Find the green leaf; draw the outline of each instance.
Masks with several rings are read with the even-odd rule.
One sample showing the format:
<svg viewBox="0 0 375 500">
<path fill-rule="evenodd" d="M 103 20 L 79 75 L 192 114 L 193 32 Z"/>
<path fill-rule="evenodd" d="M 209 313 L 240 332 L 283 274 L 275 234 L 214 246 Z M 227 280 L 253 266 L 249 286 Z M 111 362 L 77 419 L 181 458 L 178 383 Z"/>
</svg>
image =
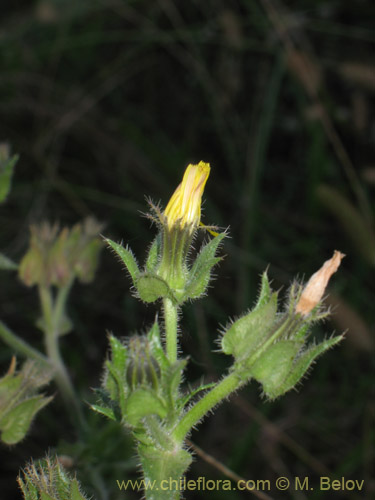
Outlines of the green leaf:
<svg viewBox="0 0 375 500">
<path fill-rule="evenodd" d="M 295 358 L 301 347 L 301 343 L 287 340 L 285 341 L 280 341 L 270 346 L 249 368 L 250 373 L 256 380 L 262 384 L 264 393 L 271 399 L 275 398 L 280 395 L 279 391 L 282 384 L 290 372 Z"/>
<path fill-rule="evenodd" d="M 134 285 L 136 284 L 138 277 L 140 273 L 136 260 L 131 250 L 122 246 L 107 238 L 105 238 L 105 242 L 112 248 L 121 259 L 124 263 L 132 279 Z"/>
<path fill-rule="evenodd" d="M 117 338 L 110 334 L 109 339 L 111 350 L 111 361 L 113 365 L 120 373 L 125 371 L 126 362 L 128 355 L 127 347 Z"/>
<path fill-rule="evenodd" d="M 103 415 L 112 420 L 117 420 L 113 409 L 94 404 L 91 404 L 90 406 L 92 410 L 98 413 Z"/>
<path fill-rule="evenodd" d="M 38 490 L 36 486 L 32 484 L 29 484 L 28 487 L 28 491 L 31 496 L 26 498 L 28 499 L 27 500 L 31 499 L 29 500 L 40 500 L 39 497 Z"/>
<path fill-rule="evenodd" d="M 105 380 L 103 385 L 110 395 L 112 399 L 118 403 L 121 409 L 122 416 L 126 410 L 125 400 L 127 387 L 124 380 L 124 376 L 123 371 L 119 372 L 110 361 L 107 360 L 105 364 L 107 371 Z"/>
<path fill-rule="evenodd" d="M 94 391 L 97 398 L 97 405 L 92 405 L 93 410 L 103 414 L 109 418 L 113 419 L 117 421 L 121 421 L 122 416 L 121 412 L 120 407 L 117 400 L 113 400 L 109 392 L 105 389 L 99 388 L 95 388 Z"/>
<path fill-rule="evenodd" d="M 85 497 L 80 493 L 79 489 L 79 485 L 77 480 L 75 479 L 73 479 L 71 483 L 70 490 L 70 500 L 85 500 Z"/>
<path fill-rule="evenodd" d="M 47 398 L 39 395 L 23 401 L 8 412 L 6 414 L 0 421 L 0 429 L 2 432 L 2 441 L 8 444 L 14 444 L 20 441 L 26 434 L 34 417 L 38 411 L 51 401 L 51 397 Z"/>
<path fill-rule="evenodd" d="M 123 375 L 125 371 L 126 362 L 128 354 L 126 346 L 118 339 L 112 335 L 109 335 L 109 340 L 111 352 L 111 359 L 106 361 L 105 365 L 107 370 L 106 371 L 104 380 L 102 385 L 108 392 L 113 400 L 122 401 L 124 405 L 124 389 L 125 387 Z"/>
<path fill-rule="evenodd" d="M 221 344 L 223 352 L 227 354 L 232 354 L 238 362 L 246 359 L 267 340 L 272 333 L 272 329 L 275 323 L 277 310 L 277 293 L 273 293 L 268 301 L 260 304 L 253 310 L 230 325 L 222 338 Z"/>
<path fill-rule="evenodd" d="M 5 255 L 4 254 L 0 253 L 0 270 L 9 270 L 11 271 L 16 270 L 18 269 L 18 265 L 15 263 Z"/>
<path fill-rule="evenodd" d="M 5 403 L 6 405 L 8 401 L 12 400 L 16 401 L 23 396 L 23 392 L 21 388 L 22 384 L 22 378 L 21 374 L 13 375 L 8 374 L 1 378 L 0 379 L 0 402 L 1 400 L 0 409 L 0 415 L 3 408 L 5 408 Z"/>
<path fill-rule="evenodd" d="M 269 302 L 271 300 L 272 292 L 268 278 L 267 271 L 266 271 L 262 274 L 261 285 L 261 289 L 258 298 L 257 302 L 253 310 L 255 310 Z"/>
<path fill-rule="evenodd" d="M 194 390 L 191 390 L 188 394 L 181 398 L 180 397 L 179 405 L 181 408 L 185 406 L 192 399 L 198 394 L 203 391 L 207 391 L 217 385 L 217 384 L 218 383 L 214 382 L 213 383 L 205 384 L 199 387 Z"/>
<path fill-rule="evenodd" d="M 226 232 L 219 234 L 203 246 L 194 263 L 189 273 L 189 277 L 188 282 L 185 288 L 184 299 L 191 298 L 197 298 L 205 293 L 210 280 L 212 268 L 221 260 L 221 257 L 215 257 L 217 249 L 222 240 L 226 237 Z"/>
<path fill-rule="evenodd" d="M 56 497 L 53 497 L 49 495 L 49 494 L 42 491 L 40 495 L 40 499 L 43 500 L 56 500 Z"/>
<path fill-rule="evenodd" d="M 50 462 L 49 469 L 54 468 L 55 479 L 54 484 L 56 493 L 54 495 L 61 499 L 68 498 L 70 491 L 70 483 L 71 479 L 68 476 L 63 467 L 58 464 L 54 464 Z"/>
<path fill-rule="evenodd" d="M 304 340 L 309 332 L 311 328 L 311 323 L 308 321 L 307 321 L 303 323 L 301 327 L 294 332 L 293 337 L 294 340 Z"/>
<path fill-rule="evenodd" d="M 279 388 L 277 396 L 283 394 L 293 388 L 301 380 L 317 357 L 338 343 L 343 339 L 343 336 L 338 336 L 325 340 L 317 345 L 309 347 L 302 355 L 298 357 L 293 366 L 291 371 L 285 380 Z"/>
<path fill-rule="evenodd" d="M 153 302 L 163 297 L 172 297 L 172 293 L 167 283 L 161 278 L 155 275 L 147 273 L 144 273 L 138 278 L 136 286 L 139 296 L 143 301 L 148 303 Z"/>
</svg>

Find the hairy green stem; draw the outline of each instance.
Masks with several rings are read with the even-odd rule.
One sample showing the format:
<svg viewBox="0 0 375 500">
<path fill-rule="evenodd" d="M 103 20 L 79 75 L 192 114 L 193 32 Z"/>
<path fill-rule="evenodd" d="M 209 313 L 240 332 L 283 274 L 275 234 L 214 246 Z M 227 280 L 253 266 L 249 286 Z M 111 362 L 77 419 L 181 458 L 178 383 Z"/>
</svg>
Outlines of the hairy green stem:
<svg viewBox="0 0 375 500">
<path fill-rule="evenodd" d="M 12 331 L 0 320 L 0 337 L 7 345 L 13 349 L 18 353 L 23 355 L 29 358 L 34 359 L 40 362 L 47 367 L 51 367 L 48 358 L 38 351 L 31 346 L 26 342 L 20 338 Z"/>
<path fill-rule="evenodd" d="M 244 381 L 236 372 L 232 372 L 223 379 L 203 396 L 194 406 L 190 408 L 174 429 L 173 436 L 176 441 L 182 443 L 190 431 L 204 416 L 233 392 L 243 385 Z"/>
<path fill-rule="evenodd" d="M 166 353 L 167 357 L 171 363 L 176 362 L 177 358 L 177 333 L 178 315 L 177 306 L 168 298 L 163 298 L 164 319 L 165 325 L 166 347 Z"/>
<path fill-rule="evenodd" d="M 138 451 L 144 474 L 144 478 L 147 483 L 144 490 L 146 500 L 179 500 L 183 492 L 181 488 L 182 477 L 190 465 L 192 460 L 190 453 L 181 447 L 175 446 L 170 449 L 164 449 L 152 446 L 146 446 L 138 445 Z"/>
</svg>

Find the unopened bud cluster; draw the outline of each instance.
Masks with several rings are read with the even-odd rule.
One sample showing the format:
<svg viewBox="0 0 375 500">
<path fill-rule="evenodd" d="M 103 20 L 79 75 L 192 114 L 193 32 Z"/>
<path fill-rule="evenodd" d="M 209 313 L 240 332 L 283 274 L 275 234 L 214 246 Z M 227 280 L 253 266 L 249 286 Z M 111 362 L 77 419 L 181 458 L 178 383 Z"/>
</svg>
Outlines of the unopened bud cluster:
<svg viewBox="0 0 375 500">
<path fill-rule="evenodd" d="M 133 336 L 126 342 L 122 342 L 111 335 L 109 339 L 111 348 L 111 355 L 106 364 L 105 376 L 102 389 L 96 390 L 99 400 L 98 404 L 91 406 L 94 410 L 114 420 L 119 420 L 132 427 L 138 427 L 143 419 L 150 416 L 156 416 L 162 419 L 168 415 L 179 414 L 183 408 L 180 402 L 179 386 L 186 361 L 182 359 L 171 365 L 166 357 L 161 343 L 158 323 L 156 321 L 146 336 Z"/>
<path fill-rule="evenodd" d="M 146 337 L 138 336 L 130 337 L 128 346 L 129 352 L 129 358 L 126 369 L 126 380 L 130 388 L 133 390 L 141 386 L 150 386 L 154 389 L 158 389 L 158 381 L 160 374 L 160 368 L 155 358 L 152 354 L 150 345 L 148 340 Z"/>
<path fill-rule="evenodd" d="M 23 474 L 19 476 L 18 481 L 21 490 L 25 500 L 87 500 L 87 497 L 83 493 L 77 479 L 71 477 L 64 469 L 56 458 L 54 459 L 48 457 L 35 463 L 31 462 L 23 471 Z"/>
<path fill-rule="evenodd" d="M 81 224 L 77 224 L 70 229 L 66 227 L 60 230 L 57 224 L 52 225 L 46 222 L 31 226 L 31 233 L 29 249 L 20 263 L 19 272 L 20 279 L 28 286 L 34 285 L 63 287 L 70 283 L 73 279 L 77 278 L 83 283 L 88 283 L 92 281 L 97 267 L 99 254 L 101 247 L 101 242 L 98 236 L 102 226 L 92 218 L 88 218 Z"/>
</svg>

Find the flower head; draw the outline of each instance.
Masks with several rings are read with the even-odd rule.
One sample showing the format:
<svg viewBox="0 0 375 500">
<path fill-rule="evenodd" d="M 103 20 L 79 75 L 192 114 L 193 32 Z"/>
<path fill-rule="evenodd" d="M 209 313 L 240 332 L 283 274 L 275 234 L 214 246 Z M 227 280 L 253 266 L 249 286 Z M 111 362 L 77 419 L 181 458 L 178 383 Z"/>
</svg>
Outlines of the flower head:
<svg viewBox="0 0 375 500">
<path fill-rule="evenodd" d="M 191 233 L 200 223 L 201 208 L 201 204 L 204 188 L 210 172 L 210 165 L 202 161 L 195 165 L 189 164 L 185 171 L 182 181 L 173 194 L 164 212 L 168 229 L 170 230 L 177 225 L 181 228 L 188 228 Z"/>
<path fill-rule="evenodd" d="M 340 265 L 342 259 L 345 255 L 339 251 L 335 250 L 333 257 L 325 262 L 321 268 L 317 272 L 312 275 L 303 290 L 295 310 L 296 312 L 306 316 L 318 305 L 322 298 L 330 278 L 337 270 Z"/>
</svg>

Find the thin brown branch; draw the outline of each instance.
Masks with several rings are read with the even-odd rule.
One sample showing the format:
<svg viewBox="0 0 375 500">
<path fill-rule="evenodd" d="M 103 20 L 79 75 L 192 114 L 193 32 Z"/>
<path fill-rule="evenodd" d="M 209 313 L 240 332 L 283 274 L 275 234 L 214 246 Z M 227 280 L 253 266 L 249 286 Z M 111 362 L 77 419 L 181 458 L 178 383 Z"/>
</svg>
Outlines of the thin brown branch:
<svg viewBox="0 0 375 500">
<path fill-rule="evenodd" d="M 279 429 L 276 425 L 271 422 L 260 412 L 246 401 L 246 400 L 239 396 L 240 397 L 233 398 L 233 402 L 247 415 L 260 425 L 270 434 L 287 448 L 319 475 L 324 476 L 332 476 L 332 474 L 328 468 L 313 456 L 294 440 L 289 436 Z"/>
<path fill-rule="evenodd" d="M 229 478 L 233 481 L 237 483 L 241 482 L 246 489 L 243 491 L 247 491 L 262 500 L 274 500 L 270 496 L 260 491 L 252 489 L 246 486 L 247 480 L 237 474 L 226 466 L 221 462 L 211 455 L 207 453 L 191 441 L 187 439 L 187 444 L 193 449 L 196 454 L 200 456 L 203 460 L 219 471 L 225 476 Z"/>
</svg>

